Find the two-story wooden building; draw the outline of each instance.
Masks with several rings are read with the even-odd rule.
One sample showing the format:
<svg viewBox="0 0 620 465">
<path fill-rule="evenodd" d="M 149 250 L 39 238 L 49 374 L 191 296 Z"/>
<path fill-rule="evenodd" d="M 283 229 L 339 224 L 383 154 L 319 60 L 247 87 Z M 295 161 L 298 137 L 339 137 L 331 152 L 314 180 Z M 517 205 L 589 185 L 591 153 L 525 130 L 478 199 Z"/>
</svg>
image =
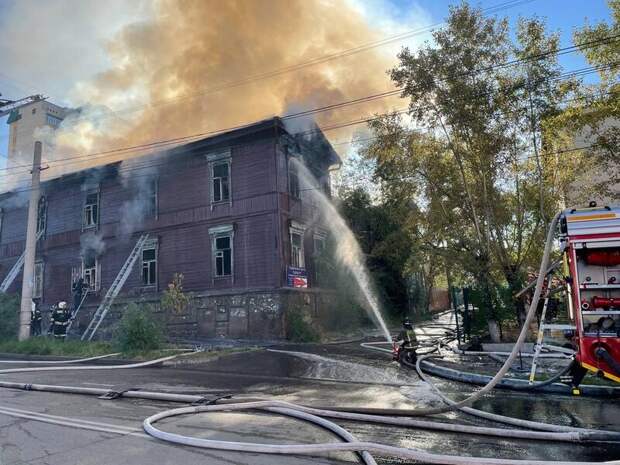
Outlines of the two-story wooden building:
<svg viewBox="0 0 620 465">
<path fill-rule="evenodd" d="M 167 150 L 66 175 L 43 183 L 37 226 L 41 236 L 37 245 L 34 290 L 43 311 L 62 299 L 71 302 L 71 284 L 81 276 L 90 289 L 71 332 L 78 334 L 83 331 L 139 239 L 148 233 L 134 266 L 101 330 L 103 336 L 117 320 L 127 301 L 157 302 L 176 272 L 184 275 L 184 291 L 192 293 L 192 303 L 185 311 L 159 316 L 166 320 L 169 336 L 189 339 L 222 338 L 279 338 L 284 336 L 284 321 L 287 308 L 292 305 L 304 305 L 316 313 L 324 303 L 323 293 L 316 290 L 313 257 L 323 245 L 327 232 L 317 221 L 316 204 L 305 188 L 300 188 L 299 177 L 290 160 L 294 157 L 302 158 L 317 176 L 316 188 L 329 193 L 329 170 L 341 160 L 319 131 L 310 140 L 291 135 L 278 117 Z M 19 200 L 20 192 L 0 194 L 0 280 L 4 280 L 24 250 L 28 202 Z M 20 292 L 21 273 L 8 288 L 8 292 Z"/>
</svg>

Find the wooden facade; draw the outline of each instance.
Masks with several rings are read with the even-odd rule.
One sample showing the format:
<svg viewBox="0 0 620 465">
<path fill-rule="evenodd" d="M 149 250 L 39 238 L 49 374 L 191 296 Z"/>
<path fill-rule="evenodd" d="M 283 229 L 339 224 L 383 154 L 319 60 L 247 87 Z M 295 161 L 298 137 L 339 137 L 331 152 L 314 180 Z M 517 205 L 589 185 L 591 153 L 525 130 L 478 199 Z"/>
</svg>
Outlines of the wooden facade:
<svg viewBox="0 0 620 465">
<path fill-rule="evenodd" d="M 303 224 L 316 216 L 316 208 L 305 194 L 298 199 L 291 195 L 289 185 L 290 157 L 299 156 L 312 165 L 321 187 L 329 186 L 329 168 L 340 161 L 320 132 L 314 138 L 320 142 L 310 144 L 289 134 L 278 117 L 162 152 L 66 175 L 44 183 L 42 193 L 45 198 L 43 234 L 37 245 L 37 261 L 42 278 L 40 305 L 43 310 L 61 300 L 71 301 L 71 284 L 77 273 L 83 274 L 85 255 L 95 256 L 97 265 L 95 289 L 87 298 L 86 308 L 93 310 L 112 283 L 140 236 L 148 232 L 153 253 L 139 258 L 121 292 L 120 298 L 157 298 L 176 273 L 183 273 L 185 290 L 204 296 L 240 295 L 273 293 L 287 288 L 287 270 L 291 263 L 290 229 L 292 222 Z M 0 195 L 0 282 L 5 277 L 24 249 L 27 212 L 27 195 L 21 203 L 16 192 Z M 304 241 L 307 267 L 312 268 L 312 236 L 315 226 L 309 224 Z M 213 329 L 196 320 L 196 335 L 213 334 Z M 21 273 L 11 285 L 8 292 L 20 292 Z M 95 210 L 85 204 L 94 198 L 97 202 Z M 150 267 L 144 260 L 154 257 L 156 263 Z M 314 286 L 310 275 L 309 287 Z M 249 325 L 246 332 L 254 331 Z"/>
</svg>

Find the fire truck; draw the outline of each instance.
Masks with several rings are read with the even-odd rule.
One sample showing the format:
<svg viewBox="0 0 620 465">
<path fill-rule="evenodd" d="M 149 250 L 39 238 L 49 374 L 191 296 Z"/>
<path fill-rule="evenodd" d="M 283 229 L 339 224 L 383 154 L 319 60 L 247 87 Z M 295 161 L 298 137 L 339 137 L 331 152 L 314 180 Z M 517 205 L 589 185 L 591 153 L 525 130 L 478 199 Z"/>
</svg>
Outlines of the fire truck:
<svg viewBox="0 0 620 465">
<path fill-rule="evenodd" d="M 567 292 L 568 314 L 574 325 L 573 343 L 575 351 L 575 360 L 571 373 L 574 394 L 579 394 L 578 386 L 587 372 L 592 372 L 601 377 L 620 382 L 620 208 L 605 207 L 601 209 L 592 203 L 590 208 L 565 210 L 560 219 L 560 239 L 563 252 L 564 272 Z"/>
</svg>

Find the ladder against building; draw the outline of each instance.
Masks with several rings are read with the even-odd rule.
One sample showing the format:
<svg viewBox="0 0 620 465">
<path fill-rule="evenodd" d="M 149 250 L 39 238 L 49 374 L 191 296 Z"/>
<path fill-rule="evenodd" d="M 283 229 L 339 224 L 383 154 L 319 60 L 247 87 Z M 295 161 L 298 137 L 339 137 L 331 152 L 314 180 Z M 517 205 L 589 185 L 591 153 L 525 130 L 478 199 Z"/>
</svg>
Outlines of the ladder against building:
<svg viewBox="0 0 620 465">
<path fill-rule="evenodd" d="M 9 288 L 15 279 L 19 274 L 24 264 L 25 256 L 25 249 L 0 285 L 0 292 L 5 293 Z M 44 231 L 39 231 L 36 237 L 38 241 L 42 236 Z"/>
<path fill-rule="evenodd" d="M 68 335 L 74 321 L 77 316 L 78 313 L 86 299 L 90 291 L 90 288 L 87 288 L 82 297 L 78 306 L 73 312 L 70 320 L 66 330 L 67 335 Z"/>
<path fill-rule="evenodd" d="M 112 305 L 116 297 L 122 288 L 132 270 L 135 263 L 145 243 L 148 239 L 148 234 L 143 234 L 138 240 L 130 254 L 121 268 L 117 276 L 105 295 L 101 303 L 95 312 L 92 319 L 87 328 L 81 337 L 81 340 L 92 340 L 99 327 Z"/>
</svg>

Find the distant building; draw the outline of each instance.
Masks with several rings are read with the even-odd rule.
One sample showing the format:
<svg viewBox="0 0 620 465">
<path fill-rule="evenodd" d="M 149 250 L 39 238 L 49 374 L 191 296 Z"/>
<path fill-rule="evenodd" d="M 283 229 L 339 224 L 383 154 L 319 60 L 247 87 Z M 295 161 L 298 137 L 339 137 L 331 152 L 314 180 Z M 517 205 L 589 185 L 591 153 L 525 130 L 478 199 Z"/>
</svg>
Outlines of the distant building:
<svg viewBox="0 0 620 465">
<path fill-rule="evenodd" d="M 37 227 L 42 236 L 37 245 L 34 292 L 44 310 L 60 300 L 70 301 L 72 282 L 82 276 L 90 291 L 72 329 L 75 335 L 84 331 L 101 300 L 114 281 L 139 238 L 149 234 L 133 269 L 116 301 L 118 305 L 107 317 L 101 331 L 104 335 L 119 318 L 123 303 L 140 300 L 157 304 L 176 272 L 184 275 L 184 290 L 193 294 L 192 304 L 182 312 L 159 313 L 159 318 L 166 322 L 169 336 L 187 339 L 220 338 L 279 338 L 284 336 L 287 308 L 300 308 L 315 317 L 330 309 L 328 293 L 317 290 L 315 256 L 324 247 L 327 231 L 322 225 L 320 213 L 308 190 L 300 188 L 300 175 L 291 159 L 301 159 L 311 168 L 318 180 L 315 189 L 330 193 L 329 168 L 341 161 L 320 131 L 311 141 L 294 137 L 277 117 L 222 134 L 128 161 L 72 173 L 43 183 Z M 0 195 L 0 281 L 6 277 L 24 249 L 27 212 L 26 196 L 11 192 Z M 19 292 L 21 273 L 8 291 Z M 47 114 L 47 103 L 39 107 Z"/>
<path fill-rule="evenodd" d="M 9 137 L 7 161 L 7 167 L 11 167 L 31 164 L 34 150 L 34 144 L 38 131 L 46 129 L 56 130 L 69 113 L 74 110 L 56 105 L 44 100 L 38 100 L 11 111 L 6 122 L 9 126 Z"/>
</svg>

